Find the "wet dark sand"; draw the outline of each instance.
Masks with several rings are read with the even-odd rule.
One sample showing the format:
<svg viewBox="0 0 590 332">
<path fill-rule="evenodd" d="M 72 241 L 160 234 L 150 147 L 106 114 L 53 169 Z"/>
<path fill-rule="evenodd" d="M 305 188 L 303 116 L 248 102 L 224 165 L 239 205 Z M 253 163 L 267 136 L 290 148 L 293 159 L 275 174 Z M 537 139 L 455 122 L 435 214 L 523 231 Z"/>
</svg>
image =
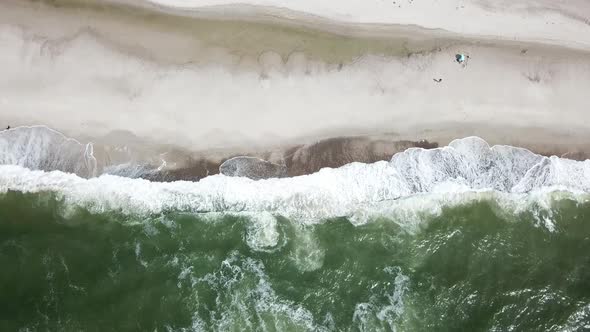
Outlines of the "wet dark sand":
<svg viewBox="0 0 590 332">
<path fill-rule="evenodd" d="M 311 144 L 294 146 L 286 148 L 280 153 L 276 151 L 250 154 L 246 156 L 259 158 L 275 165 L 279 168 L 284 168 L 284 172 L 280 172 L 282 177 L 287 177 L 303 175 L 314 173 L 325 167 L 336 168 L 354 162 L 371 163 L 383 160 L 390 160 L 394 154 L 413 147 L 428 148 L 438 147 L 437 143 L 424 140 L 414 141 L 396 141 L 392 139 L 364 137 L 339 137 L 322 140 Z M 184 180 L 195 181 L 210 175 L 219 174 L 221 165 L 227 160 L 245 155 L 230 155 L 221 158 L 193 157 L 187 159 L 187 165 L 177 169 L 163 171 L 156 174 L 151 174 L 146 178 L 156 181 L 169 181 Z M 276 169 L 263 168 L 261 172 L 245 173 L 240 175 L 256 179 L 271 177 L 276 177 Z M 254 164 L 256 160 L 250 160 Z"/>
<path fill-rule="evenodd" d="M 220 166 L 226 161 L 244 156 L 249 157 L 244 162 L 251 163 L 250 173 L 244 171 L 237 175 L 230 172 L 221 172 L 226 175 L 233 176 L 243 176 L 255 179 L 261 179 L 275 177 L 287 177 L 311 174 L 327 167 L 332 168 L 340 167 L 353 162 L 370 163 L 389 160 L 396 154 L 410 148 L 418 148 L 431 149 L 446 145 L 448 141 L 442 145 L 436 142 L 423 139 L 414 141 L 408 140 L 396 140 L 391 137 L 334 137 L 310 144 L 300 145 L 289 147 L 278 153 L 277 151 L 260 153 L 228 155 L 224 157 L 217 156 L 210 158 L 204 156 L 187 158 L 186 166 L 176 169 L 165 170 L 144 177 L 153 181 L 175 181 L 180 180 L 197 181 L 207 176 L 220 173 Z M 532 151 L 544 156 L 555 156 L 575 160 L 583 160 L 590 159 L 590 143 L 576 145 L 529 145 Z"/>
</svg>

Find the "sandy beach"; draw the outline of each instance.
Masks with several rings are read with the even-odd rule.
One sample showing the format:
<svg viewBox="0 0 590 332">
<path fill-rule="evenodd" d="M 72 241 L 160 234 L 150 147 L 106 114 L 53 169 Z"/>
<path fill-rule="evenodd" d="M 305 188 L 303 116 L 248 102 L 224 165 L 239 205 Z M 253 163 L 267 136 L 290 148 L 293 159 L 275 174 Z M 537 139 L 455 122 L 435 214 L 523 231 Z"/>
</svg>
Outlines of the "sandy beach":
<svg viewBox="0 0 590 332">
<path fill-rule="evenodd" d="M 0 126 L 45 125 L 82 142 L 93 142 L 107 150 L 117 146 L 133 147 L 141 155 L 177 154 L 177 162 L 167 164 L 171 172 L 187 169 L 187 165 L 212 163 L 214 169 L 227 158 L 239 155 L 254 156 L 280 164 L 288 164 L 297 150 L 318 152 L 314 167 L 309 160 L 289 169 L 289 175 L 307 174 L 325 166 L 337 166 L 354 161 L 369 162 L 391 158 L 391 154 L 426 140 L 434 146 L 445 145 L 453 139 L 475 135 L 491 143 L 525 147 L 542 154 L 587 159 L 590 145 L 587 92 L 590 88 L 590 11 L 584 1 L 559 5 L 546 1 L 522 1 L 519 5 L 493 4 L 483 1 L 448 2 L 418 1 L 400 2 L 397 11 L 385 12 L 382 3 L 360 5 L 358 1 L 347 1 L 337 8 L 328 7 L 329 2 L 291 3 L 280 1 L 254 1 L 239 6 L 225 1 L 132 2 L 128 1 L 27 1 L 7 0 L 0 5 Z M 465 66 L 455 62 L 456 53 L 470 55 Z M 202 168 L 190 174 L 211 174 Z"/>
</svg>

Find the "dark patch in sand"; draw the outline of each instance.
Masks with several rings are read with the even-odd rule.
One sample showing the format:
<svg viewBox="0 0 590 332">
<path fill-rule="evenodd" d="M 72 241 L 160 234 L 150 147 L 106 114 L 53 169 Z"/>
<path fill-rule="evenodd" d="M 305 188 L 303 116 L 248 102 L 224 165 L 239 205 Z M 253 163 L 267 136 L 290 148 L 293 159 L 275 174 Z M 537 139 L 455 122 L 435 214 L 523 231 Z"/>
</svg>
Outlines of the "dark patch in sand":
<svg viewBox="0 0 590 332">
<path fill-rule="evenodd" d="M 390 160 L 394 154 L 413 147 L 420 147 L 428 149 L 438 147 L 438 143 L 431 143 L 425 140 L 417 141 L 397 141 L 389 139 L 374 139 L 366 137 L 341 137 L 326 139 L 313 144 L 306 145 L 286 151 L 285 162 L 289 176 L 294 176 L 314 173 L 325 167 L 336 168 L 354 162 L 370 163 L 382 160 Z"/>
<path fill-rule="evenodd" d="M 436 142 L 432 143 L 425 140 L 415 141 L 402 141 L 390 139 L 377 139 L 366 137 L 339 137 L 322 140 L 311 144 L 288 147 L 281 153 L 282 159 L 271 158 L 271 154 L 267 152 L 258 153 L 248 156 L 229 156 L 225 158 L 210 159 L 206 157 L 192 158 L 186 161 L 185 166 L 175 169 L 169 169 L 151 173 L 141 177 L 154 181 L 168 182 L 181 180 L 190 181 L 197 181 L 207 176 L 221 173 L 230 176 L 239 176 L 257 179 L 304 175 L 314 173 L 325 167 L 336 168 L 354 162 L 371 163 L 383 160 L 390 160 L 393 155 L 409 148 L 416 147 L 429 149 L 439 147 Z"/>
</svg>

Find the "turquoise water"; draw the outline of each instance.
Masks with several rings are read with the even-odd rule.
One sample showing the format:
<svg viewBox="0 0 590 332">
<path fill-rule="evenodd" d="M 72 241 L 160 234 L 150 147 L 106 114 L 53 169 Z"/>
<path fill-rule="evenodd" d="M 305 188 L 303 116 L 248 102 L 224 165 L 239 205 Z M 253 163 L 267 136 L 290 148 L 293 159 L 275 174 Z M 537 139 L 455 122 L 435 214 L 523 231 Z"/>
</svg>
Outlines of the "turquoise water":
<svg viewBox="0 0 590 332">
<path fill-rule="evenodd" d="M 423 217 L 418 228 L 407 229 L 400 217 L 374 219 L 363 225 L 355 225 L 345 218 L 324 220 L 312 226 L 276 216 L 275 232 L 266 234 L 256 218 L 242 216 L 190 214 L 171 211 L 151 216 L 137 216 L 110 211 L 99 213 L 69 206 L 57 196 L 49 192 L 30 194 L 10 191 L 0 195 L 0 330 L 105 331 L 391 331 L 578 331 L 590 329 L 590 204 L 564 198 L 553 202 L 550 209 L 541 213 L 504 211 L 490 198 L 445 208 L 438 214 Z M 538 220 L 551 219 L 552 227 L 547 228 Z"/>
</svg>

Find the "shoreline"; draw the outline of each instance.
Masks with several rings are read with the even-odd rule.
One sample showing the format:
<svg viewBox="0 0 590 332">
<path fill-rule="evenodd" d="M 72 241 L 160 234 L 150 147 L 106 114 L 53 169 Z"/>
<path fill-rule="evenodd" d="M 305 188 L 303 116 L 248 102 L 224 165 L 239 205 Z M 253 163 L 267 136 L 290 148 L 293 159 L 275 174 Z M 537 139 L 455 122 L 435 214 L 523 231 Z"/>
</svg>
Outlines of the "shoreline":
<svg viewBox="0 0 590 332">
<path fill-rule="evenodd" d="M 380 161 L 390 161 L 394 155 L 412 148 L 432 149 L 446 147 L 452 141 L 472 136 L 445 137 L 443 133 L 431 133 L 428 139 L 404 139 L 394 134 L 384 135 L 365 135 L 327 138 L 304 144 L 287 145 L 247 150 L 235 150 L 229 149 L 201 151 L 190 151 L 167 145 L 155 145 L 128 136 L 126 140 L 105 137 L 87 141 L 73 139 L 45 126 L 32 126 L 0 131 L 0 146 L 3 150 L 0 164 L 6 164 L 7 160 L 17 161 L 20 166 L 48 171 L 57 170 L 87 178 L 108 174 L 134 178 L 141 178 L 156 182 L 197 181 L 209 176 L 219 174 L 257 179 L 293 177 L 314 174 L 324 168 L 337 168 L 353 163 L 371 164 Z M 572 138 L 554 136 L 553 142 L 533 141 L 535 135 L 528 135 L 528 140 L 498 143 L 486 140 L 489 146 L 509 146 L 525 149 L 539 155 L 548 157 L 553 156 L 580 161 L 590 159 L 590 142 L 573 142 Z M 23 155 L 21 144 L 26 144 L 34 157 Z M 36 152 L 35 148 L 43 149 Z"/>
</svg>

